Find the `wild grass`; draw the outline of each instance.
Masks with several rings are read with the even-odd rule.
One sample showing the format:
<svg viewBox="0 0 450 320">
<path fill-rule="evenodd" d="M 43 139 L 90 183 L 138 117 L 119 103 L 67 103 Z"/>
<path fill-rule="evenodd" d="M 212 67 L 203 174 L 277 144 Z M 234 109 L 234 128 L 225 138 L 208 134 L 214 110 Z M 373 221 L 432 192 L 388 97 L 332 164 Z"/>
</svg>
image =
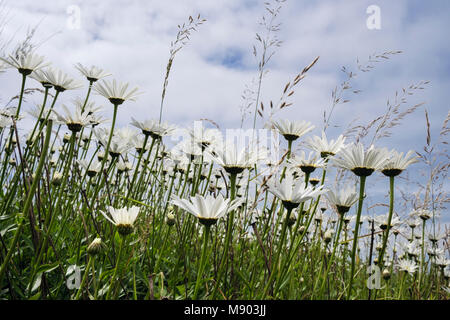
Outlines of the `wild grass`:
<svg viewBox="0 0 450 320">
<path fill-rule="evenodd" d="M 331 150 L 309 140 L 311 132 L 297 136 L 274 125 L 285 107 L 296 108 L 291 99 L 306 75 L 320 60 L 316 57 L 280 89 L 280 98 L 265 104 L 261 101 L 261 85 L 275 51 L 282 44 L 276 35 L 281 25 L 276 21 L 284 1 L 277 0 L 264 4 L 267 12 L 261 23 L 266 34 L 256 36 L 259 47 L 252 47 L 258 63 L 256 80 L 244 91 L 241 126 L 250 114 L 255 129 L 258 114 L 267 129 L 283 137 L 278 147 L 282 152 L 269 161 L 254 145 L 254 139 L 237 151 L 246 156 L 233 162 L 222 141 L 215 140 L 220 127 L 214 120 L 203 119 L 215 128 L 209 130 L 189 128 L 179 155 L 165 143 L 175 128 L 163 121 L 164 101 L 175 56 L 187 43 L 190 36 L 205 20 L 198 15 L 179 27 L 176 40 L 172 43 L 162 89 L 159 119 L 145 123 L 133 122 L 137 130 L 116 127 L 115 120 L 124 104 L 131 108 L 136 94 L 127 84 L 114 92 L 112 82 L 85 77 L 86 94 L 70 104 L 60 82 L 34 82 L 25 68 L 16 68 L 25 85 L 1 109 L 0 144 L 0 299 L 147 299 L 334 299 L 424 299 L 441 300 L 450 298 L 449 231 L 447 224 L 441 222 L 447 213 L 448 129 L 449 115 L 444 120 L 438 136 L 433 135 L 427 110 L 422 103 L 410 104 L 409 97 L 431 83 L 421 82 L 403 89 L 387 100 L 385 112 L 366 123 L 350 121 L 342 136 L 347 140 Z M 383 152 L 384 165 L 367 174 L 339 166 L 336 161 L 352 143 L 362 143 L 367 151 L 372 143 L 381 148 L 394 129 L 408 120 L 408 114 L 424 112 L 425 147 L 414 152 L 419 162 L 403 167 L 396 179 L 386 166 L 394 152 Z M 355 73 L 343 67 L 347 78 L 332 90 L 332 103 L 323 113 L 323 133 L 332 125 L 333 115 L 339 107 L 361 91 L 352 88 Z M 111 90 L 109 95 L 103 93 L 110 108 L 105 112 L 114 117 L 112 122 L 100 120 L 90 92 L 100 93 L 97 81 Z M 220 207 L 197 206 L 190 211 L 179 202 L 193 197 L 223 202 L 226 209 L 220 217 L 211 217 Z M 366 62 L 357 61 L 358 72 L 365 73 L 401 51 L 388 51 L 371 55 Z M 23 127 L 23 118 L 29 109 L 26 99 L 30 94 L 42 96 L 43 102 L 30 127 Z M 329 194 L 347 188 L 355 195 L 349 207 L 333 202 Z M 35 54 L 31 41 L 33 33 L 12 52 L 15 59 Z M 294 192 L 313 194 L 297 202 L 275 191 L 292 189 L 294 185 L 299 186 Z M 79 115 L 64 117 L 63 103 Z M 375 193 L 375 186 L 383 185 L 385 199 Z M 378 217 L 374 214 L 380 206 L 389 214 Z M 292 165 L 294 159 L 304 160 L 304 164 Z M 313 156 L 308 158 L 300 151 L 310 151 Z M 1 74 L 2 81 L 11 81 Z M 12 59 L 4 55 L 3 62 Z M 423 175 L 411 174 L 411 169 Z M 31 133 L 23 137 L 21 131 Z"/>
</svg>

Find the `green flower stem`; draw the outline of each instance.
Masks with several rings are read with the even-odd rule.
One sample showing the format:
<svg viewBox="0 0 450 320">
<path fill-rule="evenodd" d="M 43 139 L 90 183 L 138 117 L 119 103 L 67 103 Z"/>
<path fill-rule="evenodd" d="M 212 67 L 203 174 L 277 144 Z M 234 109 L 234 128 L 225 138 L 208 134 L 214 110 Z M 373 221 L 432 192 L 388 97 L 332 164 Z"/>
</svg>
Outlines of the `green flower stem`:
<svg viewBox="0 0 450 320">
<path fill-rule="evenodd" d="M 213 292 L 213 298 L 214 298 L 220 282 L 222 277 L 227 274 L 225 267 L 227 260 L 228 253 L 231 242 L 234 217 L 235 210 L 232 210 L 229 214 L 228 218 L 226 238 L 225 239 L 225 246 L 220 264 L 218 274 L 218 278 L 215 285 Z M 230 201 L 233 201 L 235 199 L 236 189 L 236 182 L 237 174 L 231 172 L 230 177 Z"/>
<path fill-rule="evenodd" d="M 185 176 L 183 186 L 181 190 L 181 193 L 178 194 L 179 197 L 183 197 L 186 188 L 187 182 L 188 184 L 189 173 L 191 165 L 191 162 L 189 162 L 184 176 Z M 181 181 L 181 178 L 180 179 Z"/>
<path fill-rule="evenodd" d="M 83 277 L 79 288 L 75 297 L 75 300 L 77 300 L 79 299 L 81 294 L 83 290 L 84 285 L 87 279 L 88 274 L 93 262 L 94 258 L 91 256 L 89 256 L 88 264 L 86 267 L 85 272 Z"/>
<path fill-rule="evenodd" d="M 137 300 L 137 295 L 136 278 L 136 261 L 134 261 L 133 266 L 133 300 Z"/>
<path fill-rule="evenodd" d="M 288 222 L 290 218 L 292 211 L 292 209 L 287 209 L 287 213 L 284 221 L 283 224 L 280 242 L 277 254 L 276 253 L 276 258 L 274 261 L 274 266 L 272 269 L 278 268 L 276 284 L 278 284 L 274 287 L 278 290 L 280 283 L 282 272 L 280 257 L 282 252 L 284 248 L 284 244 L 287 238 L 286 233 L 288 225 Z M 272 272 L 273 275 L 276 272 Z M 283 267 L 284 269 L 284 264 Z"/>
<path fill-rule="evenodd" d="M 89 149 L 90 144 L 91 144 L 93 133 L 93 129 L 90 130 L 90 131 L 88 143 L 85 145 L 84 146 L 84 147 L 83 151 L 81 155 L 81 159 L 85 159 L 87 155 L 87 153 Z M 97 150 L 94 155 L 97 153 L 98 149 Z"/>
<path fill-rule="evenodd" d="M 289 160 L 291 156 L 292 149 L 292 145 L 293 141 L 292 140 L 288 140 L 288 148 L 287 159 Z"/>
<path fill-rule="evenodd" d="M 267 294 L 270 288 L 275 275 L 276 273 L 277 275 L 277 280 L 276 282 L 278 283 L 281 273 L 281 269 L 277 273 L 276 270 L 280 268 L 279 263 L 280 254 L 283 249 L 284 242 L 286 237 L 286 233 L 288 222 L 289 219 L 292 211 L 292 208 L 288 208 L 290 209 L 287 209 L 287 214 L 285 219 L 283 223 L 282 231 L 278 248 L 275 258 L 273 261 L 273 266 L 271 272 L 271 274 L 264 290 L 263 296 L 264 298 Z"/>
<path fill-rule="evenodd" d="M 384 266 L 383 259 L 387 245 L 387 241 L 389 236 L 389 234 L 391 227 L 391 223 L 393 214 L 394 202 L 394 176 L 390 176 L 392 177 L 389 177 L 390 181 L 390 200 L 389 211 L 387 229 L 386 229 L 384 234 L 382 248 L 380 252 L 378 262 L 381 269 Z"/>
<path fill-rule="evenodd" d="M 122 253 L 125 240 L 126 239 L 125 236 L 120 236 L 121 242 L 120 240 L 119 250 L 116 261 L 116 263 L 113 276 L 111 278 L 110 283 L 109 290 L 106 297 L 106 300 L 110 300 L 111 299 L 111 295 L 114 291 L 116 282 L 117 273 L 120 265 L 120 261 Z"/>
<path fill-rule="evenodd" d="M 161 259 L 164 255 L 167 242 L 170 232 L 171 228 L 170 227 L 170 225 L 167 229 L 163 239 L 163 243 L 157 259 L 156 261 L 154 270 L 156 274 L 158 272 L 159 266 Z"/>
<path fill-rule="evenodd" d="M 24 206 L 23 215 L 27 214 L 31 207 L 33 197 L 38 184 L 40 180 L 49 145 L 50 138 L 51 134 L 52 125 L 52 121 L 50 120 L 47 125 L 47 129 L 44 144 L 36 172 L 31 186 L 26 199 Z M 19 239 L 25 218 L 22 218 L 18 226 L 13 240 L 9 249 L 6 257 L 5 257 L 0 270 L 0 283 L 3 286 L 2 282 L 8 265 L 15 248 Z"/>
<path fill-rule="evenodd" d="M 146 134 L 144 140 L 144 141 L 141 152 L 139 154 L 138 160 L 136 166 L 135 165 L 135 170 L 133 176 L 130 187 L 129 188 L 127 198 L 130 197 L 132 191 L 138 174 L 139 168 L 143 154 L 145 153 L 145 147 L 146 147 L 149 136 L 149 135 Z"/>
<path fill-rule="evenodd" d="M 286 159 L 289 160 L 291 156 L 292 142 L 293 142 L 292 140 L 288 140 L 288 149 Z M 286 165 L 283 169 L 283 171 L 280 178 L 280 182 L 284 179 L 287 168 Z"/>
<path fill-rule="evenodd" d="M 213 168 L 213 163 L 211 163 L 208 175 L 206 180 L 204 186 L 203 190 L 201 194 L 204 196 L 206 193 L 206 192 L 208 189 L 210 181 Z"/>
<path fill-rule="evenodd" d="M 305 235 L 313 218 L 319 202 L 321 196 L 319 195 L 317 200 L 315 203 L 314 209 L 311 213 L 311 209 L 309 209 L 309 214 L 310 216 L 306 225 L 305 230 L 302 234 L 296 245 L 290 246 L 287 257 L 286 261 L 283 268 L 283 275 L 287 273 L 290 267 L 291 262 Z M 299 214 L 294 228 L 292 243 L 296 240 L 298 234 L 299 228 L 304 216 L 303 213 L 305 201 L 300 204 Z M 321 184 L 323 186 L 325 179 L 327 170 L 324 168 L 322 173 Z M 309 175 L 306 177 L 305 175 L 305 183 L 309 182 Z M 328 160 L 325 161 L 328 162 Z"/>
<path fill-rule="evenodd" d="M 34 127 L 33 128 L 31 135 L 31 137 L 34 137 L 34 135 L 39 123 L 40 123 L 41 118 L 44 111 L 48 95 L 49 88 L 47 87 L 45 87 L 44 99 L 41 110 L 40 111 L 39 115 Z M 31 151 L 34 149 L 32 148 L 28 149 Z M 33 145 L 34 147 L 34 143 L 33 141 Z M 26 155 L 25 158 L 27 157 Z"/>
<path fill-rule="evenodd" d="M 422 228 L 422 236 L 421 253 L 420 266 L 418 283 L 419 293 L 422 283 L 423 275 L 424 271 L 425 249 L 425 233 L 426 221 L 427 220 L 423 219 Z"/>
<path fill-rule="evenodd" d="M 11 127 L 10 131 L 10 135 L 8 140 L 8 144 L 6 146 L 6 151 L 4 161 L 1 178 L 0 181 L 0 185 L 3 185 L 3 181 L 5 177 L 6 168 L 7 168 L 9 161 L 10 156 L 12 152 L 12 141 L 14 133 L 14 131 L 12 127 Z M 19 116 L 22 103 L 24 90 L 26 79 L 26 75 L 22 73 L 22 81 L 21 88 L 18 105 L 17 110 L 15 115 L 15 119 L 17 120 Z"/>
<path fill-rule="evenodd" d="M 59 186 L 59 190 L 57 198 L 56 197 L 54 208 L 58 208 L 62 207 L 65 203 L 67 193 L 64 193 L 65 187 L 66 185 L 73 156 L 74 146 L 77 133 L 73 132 L 70 140 L 69 155 L 64 169 L 63 178 L 61 185 Z M 44 238 L 37 257 L 35 261 L 32 264 L 31 280 L 30 283 L 34 283 L 34 278 L 36 274 L 37 268 L 41 262 L 43 255 L 46 250 L 53 225 L 56 220 L 57 213 L 53 212 L 50 217 L 49 213 L 44 224 L 48 226 L 46 231 L 44 234 Z M 31 292 L 31 285 L 29 289 L 29 295 Z"/>
<path fill-rule="evenodd" d="M 106 162 L 108 158 L 110 146 L 112 139 L 115 125 L 117 116 L 118 106 L 117 104 L 114 104 L 113 118 L 109 137 L 106 148 L 105 149 L 104 156 L 101 163 L 101 168 L 99 173 L 99 177 L 97 183 L 92 199 L 91 203 L 90 208 L 94 209 L 94 203 L 98 195 L 99 190 L 101 185 L 104 180 L 104 176 L 103 172 Z"/>
<path fill-rule="evenodd" d="M 348 291 L 347 299 L 350 299 L 352 291 L 354 274 L 355 270 L 355 261 L 357 248 L 358 236 L 359 229 L 363 203 L 364 197 L 364 192 L 365 186 L 366 176 L 361 176 L 360 179 L 360 188 L 358 206 L 354 236 L 351 257 L 351 269 L 350 280 Z"/>
<path fill-rule="evenodd" d="M 87 93 L 85 100 L 81 109 L 81 113 L 83 114 L 85 110 L 85 108 L 89 99 L 89 98 L 92 88 L 93 81 L 89 81 L 89 85 Z M 78 146 L 80 146 L 83 138 L 83 135 L 85 127 L 83 126 L 82 130 L 80 131 L 79 136 Z M 77 151 L 77 156 L 78 154 L 78 149 Z"/>
<path fill-rule="evenodd" d="M 194 196 L 197 192 L 199 188 L 201 177 L 201 176 L 203 165 L 204 157 L 203 159 L 203 154 L 202 152 L 201 161 L 199 165 L 198 174 L 198 175 L 196 178 L 194 175 L 193 180 L 193 194 Z M 195 171 L 194 169 L 194 173 L 195 175 Z"/>
<path fill-rule="evenodd" d="M 63 195 L 69 174 L 70 168 L 71 167 L 74 153 L 75 142 L 76 138 L 76 134 L 77 133 L 73 132 L 70 139 L 69 146 L 69 153 L 65 163 L 62 181 L 61 185 L 59 186 L 58 195 L 55 200 L 56 204 L 55 207 L 58 208 L 58 203 L 61 203 L 61 198 L 67 196 L 67 192 Z"/>
<path fill-rule="evenodd" d="M 18 105 L 15 117 L 15 119 L 18 119 L 20 112 L 21 107 L 23 99 L 24 90 L 25 86 L 26 78 L 27 77 L 26 74 L 22 74 L 22 79 L 21 90 Z"/>
<path fill-rule="evenodd" d="M 303 242 L 303 240 L 306 235 L 309 228 L 314 217 L 314 214 L 309 213 L 309 216 L 307 222 L 305 226 L 305 230 L 303 232 L 295 245 L 294 249 L 292 251 L 292 245 L 290 248 L 290 252 L 282 270 L 283 276 L 289 272 L 289 271 L 292 267 L 292 262 L 295 256 L 295 253 L 299 251 L 298 250 L 300 246 Z"/>
<path fill-rule="evenodd" d="M 85 108 L 87 104 L 90 94 L 92 89 L 93 81 L 89 81 L 89 85 L 88 90 L 83 106 L 82 105 L 81 113 L 84 113 Z"/>
<path fill-rule="evenodd" d="M 48 112 L 46 115 L 44 120 L 40 126 L 38 133 L 37 132 L 36 136 L 39 136 L 48 120 L 49 120 L 50 114 L 51 114 L 56 102 L 59 95 L 60 91 L 56 91 L 56 93 L 52 101 L 52 103 Z M 40 139 L 35 139 L 32 144 L 31 148 L 29 149 L 33 150 L 35 147 L 39 140 Z M 59 124 L 57 134 L 56 132 L 55 137 L 51 147 L 52 148 L 58 136 L 60 126 Z"/>
<path fill-rule="evenodd" d="M 199 267 L 197 275 L 197 278 L 195 287 L 194 291 L 193 300 L 196 300 L 198 295 L 198 291 L 200 287 L 201 279 L 202 279 L 205 266 L 206 258 L 207 254 L 208 242 L 210 231 L 210 227 L 212 226 L 206 225 L 205 224 L 205 229 L 203 243 L 203 248 Z"/>
<path fill-rule="evenodd" d="M 320 297 L 322 296 L 324 287 L 334 258 L 335 256 L 336 251 L 342 229 L 343 223 L 344 215 L 341 215 L 339 219 L 338 228 L 334 241 L 333 249 L 332 254 L 329 260 L 325 274 L 323 278 L 321 287 L 320 292 Z"/>
<path fill-rule="evenodd" d="M 305 187 L 306 187 L 308 186 L 310 175 L 309 171 L 308 173 L 305 173 L 305 181 L 304 179 Z"/>
<path fill-rule="evenodd" d="M 97 300 L 98 292 L 98 286 L 96 277 L 95 272 L 96 271 L 95 267 L 95 263 L 94 258 L 92 261 L 92 265 L 91 265 L 93 277 L 94 291 L 94 300 Z"/>
<path fill-rule="evenodd" d="M 152 138 L 152 142 L 143 166 L 137 183 L 137 187 L 132 195 L 133 195 L 133 198 L 137 198 L 138 192 L 139 194 L 140 187 L 146 174 L 146 170 L 148 167 L 153 148 L 156 142 L 158 145 L 155 155 L 155 159 L 152 162 L 152 167 L 151 165 L 150 171 L 150 173 L 153 168 L 153 165 L 156 158 L 157 158 L 157 154 L 159 149 L 159 144 L 155 138 Z M 141 199 L 136 199 L 139 200 Z"/>
<path fill-rule="evenodd" d="M 407 272 L 406 271 L 402 271 L 401 274 L 401 279 L 400 286 L 398 291 L 398 295 L 397 299 L 400 300 L 402 298 L 403 294 L 403 289 L 406 276 Z"/>
</svg>

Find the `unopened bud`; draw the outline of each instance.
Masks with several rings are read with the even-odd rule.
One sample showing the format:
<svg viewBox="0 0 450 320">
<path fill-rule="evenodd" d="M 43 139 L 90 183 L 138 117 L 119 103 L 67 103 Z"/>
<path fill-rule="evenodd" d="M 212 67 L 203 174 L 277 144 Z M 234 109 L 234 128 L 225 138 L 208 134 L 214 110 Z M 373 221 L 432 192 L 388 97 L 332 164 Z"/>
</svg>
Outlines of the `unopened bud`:
<svg viewBox="0 0 450 320">
<path fill-rule="evenodd" d="M 68 133 L 64 134 L 63 139 L 63 143 L 66 143 L 70 141 L 70 136 L 71 138 L 70 134 L 66 134 Z"/>
<path fill-rule="evenodd" d="M 175 219 L 175 215 L 173 213 L 169 212 L 167 215 L 166 222 L 169 226 L 173 226 L 174 225 L 176 221 Z"/>
<path fill-rule="evenodd" d="M 62 178 L 62 173 L 60 173 L 56 171 L 57 172 L 54 172 L 52 180 L 52 184 L 56 186 L 59 186 L 61 184 Z"/>
<path fill-rule="evenodd" d="M 384 269 L 382 273 L 382 276 L 384 280 L 389 280 L 391 276 L 390 271 L 388 269 Z"/>
<path fill-rule="evenodd" d="M 325 232 L 324 236 L 324 240 L 326 244 L 327 243 L 331 242 L 334 232 L 334 231 L 335 230 L 329 229 Z"/>
<path fill-rule="evenodd" d="M 95 238 L 88 247 L 87 250 L 88 254 L 93 255 L 100 253 L 103 247 L 103 244 L 101 238 Z"/>
</svg>

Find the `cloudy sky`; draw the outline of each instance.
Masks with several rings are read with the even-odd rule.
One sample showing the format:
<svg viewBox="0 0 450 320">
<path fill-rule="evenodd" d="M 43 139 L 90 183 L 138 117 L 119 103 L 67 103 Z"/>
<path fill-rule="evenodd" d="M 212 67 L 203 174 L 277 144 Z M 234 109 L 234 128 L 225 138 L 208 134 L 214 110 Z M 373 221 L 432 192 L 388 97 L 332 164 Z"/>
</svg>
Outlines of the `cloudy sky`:
<svg viewBox="0 0 450 320">
<path fill-rule="evenodd" d="M 258 76 L 258 62 L 253 55 L 253 44 L 260 52 L 255 33 L 265 34 L 259 23 L 263 15 L 267 15 L 263 0 L 169 0 L 59 1 L 5 0 L 4 4 L 8 19 L 1 35 L 3 39 L 22 40 L 28 28 L 40 24 L 33 41 L 39 45 L 37 52 L 47 57 L 55 66 L 76 77 L 82 78 L 72 64 L 96 65 L 112 73 L 114 78 L 140 87 L 143 93 L 136 102 L 127 102 L 120 109 L 119 125 L 125 126 L 132 116 L 142 118 L 158 118 L 162 86 L 169 54 L 170 43 L 175 39 L 178 25 L 186 21 L 189 15 L 199 15 L 208 20 L 192 34 L 189 42 L 176 56 L 170 76 L 163 118 L 170 122 L 187 126 L 202 118 L 214 120 L 222 128 L 239 128 L 241 120 L 242 95 L 246 86 L 252 87 L 252 80 Z M 396 148 L 401 151 L 412 149 L 421 150 L 426 142 L 425 107 L 429 114 L 433 142 L 437 142 L 442 124 L 449 110 L 450 66 L 450 44 L 448 40 L 450 2 L 445 0 L 350 1 L 346 0 L 314 1 L 287 0 L 274 22 L 281 24 L 276 36 L 282 43 L 266 67 L 269 71 L 263 79 L 261 101 L 267 106 L 271 100 L 278 101 L 286 83 L 319 55 L 319 60 L 300 83 L 290 101 L 293 105 L 278 113 L 276 117 L 311 121 L 316 125 L 315 134 L 320 134 L 324 110 L 329 111 L 332 104 L 331 92 L 345 79 L 342 66 L 356 74 L 342 98 L 350 102 L 336 106 L 331 121 L 330 135 L 337 136 L 355 119 L 355 124 L 366 124 L 386 111 L 388 99 L 393 105 L 397 91 L 399 100 L 405 98 L 401 111 L 421 102 L 425 104 L 406 117 L 400 126 L 393 128 L 391 138 L 379 140 L 378 145 Z M 1 75 L 2 87 L 1 102 L 18 93 L 20 85 L 20 76 L 12 70 Z M 399 50 L 403 52 L 369 64 L 373 66 L 370 72 L 360 72 L 357 61 L 366 66 L 370 55 Z M 402 89 L 422 82 L 430 81 L 417 90 L 408 90 L 404 95 Z M 372 4 L 379 8 L 379 21 L 369 9 Z M 73 94 L 85 95 L 86 88 L 63 97 L 68 100 Z M 41 97 L 28 97 L 28 103 L 40 103 Z M 252 114 L 243 125 L 247 128 L 252 127 Z M 99 103 L 109 105 L 102 97 L 94 97 Z M 354 95 L 353 90 L 361 91 Z"/>
</svg>

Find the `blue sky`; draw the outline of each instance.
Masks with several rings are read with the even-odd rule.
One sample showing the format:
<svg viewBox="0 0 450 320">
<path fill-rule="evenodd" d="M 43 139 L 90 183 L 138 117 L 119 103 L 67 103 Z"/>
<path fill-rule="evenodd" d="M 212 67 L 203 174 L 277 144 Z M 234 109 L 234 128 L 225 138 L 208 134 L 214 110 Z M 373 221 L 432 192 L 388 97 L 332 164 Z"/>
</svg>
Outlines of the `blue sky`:
<svg viewBox="0 0 450 320">
<path fill-rule="evenodd" d="M 61 1 L 6 0 L 4 4 L 8 10 L 8 22 L 1 35 L 5 39 L 22 40 L 28 27 L 40 23 L 35 39 L 40 45 L 37 52 L 47 57 L 53 65 L 76 77 L 80 77 L 72 65 L 78 62 L 88 65 L 97 65 L 112 73 L 114 78 L 139 86 L 145 93 L 135 102 L 126 103 L 120 110 L 119 126 L 127 125 L 131 117 L 157 118 L 164 74 L 169 54 L 169 46 L 176 34 L 176 26 L 184 22 L 189 15 L 201 14 L 208 21 L 193 34 L 189 43 L 176 57 L 170 77 L 164 113 L 164 120 L 186 126 L 201 118 L 213 119 L 222 129 L 239 127 L 241 118 L 240 108 L 242 91 L 257 75 L 257 63 L 252 54 L 252 46 L 255 42 L 255 32 L 262 32 L 258 24 L 264 12 L 263 1 L 225 0 L 115 1 Z M 354 119 L 358 119 L 356 123 L 365 124 L 385 112 L 387 100 L 393 101 L 396 92 L 425 80 L 431 82 L 422 89 L 409 96 L 402 109 L 424 102 L 424 106 L 405 118 L 401 125 L 392 129 L 392 136 L 388 139 L 382 139 L 376 144 L 406 152 L 411 149 L 422 150 L 426 137 L 424 107 L 428 111 L 432 128 L 432 141 L 436 142 L 443 122 L 449 110 L 450 66 L 450 43 L 448 39 L 450 2 L 445 0 L 437 1 L 404 0 L 392 1 L 383 0 L 360 1 L 337 0 L 313 1 L 287 0 L 277 20 L 282 23 L 277 36 L 283 42 L 268 65 L 268 72 L 263 81 L 261 98 L 264 104 L 278 100 L 286 83 L 316 57 L 321 57 L 295 91 L 292 106 L 279 113 L 276 117 L 312 121 L 317 127 L 312 134 L 320 134 L 323 111 L 330 109 L 332 89 L 344 79 L 342 65 L 358 74 L 351 83 L 353 89 L 362 90 L 358 95 L 350 94 L 343 96 L 350 102 L 336 107 L 329 133 L 334 138 Z M 400 49 L 403 53 L 376 64 L 371 72 L 357 72 L 356 58 L 365 62 L 370 54 Z M 1 102 L 18 93 L 20 78 L 11 70 L 0 76 L 2 83 Z M 369 30 L 365 22 L 369 16 L 365 11 L 370 4 L 380 7 L 381 26 L 380 30 Z M 80 8 L 80 29 L 69 28 L 67 8 L 74 5 Z M 67 101 L 74 96 L 86 94 L 85 89 L 63 95 Z M 34 96 L 27 99 L 29 104 L 40 103 L 40 97 Z M 251 115 L 245 123 L 245 127 L 252 127 Z M 99 103 L 107 105 L 102 97 L 94 97 Z M 419 166 L 412 174 L 419 174 Z M 443 187 L 448 190 L 448 181 Z"/>
</svg>

